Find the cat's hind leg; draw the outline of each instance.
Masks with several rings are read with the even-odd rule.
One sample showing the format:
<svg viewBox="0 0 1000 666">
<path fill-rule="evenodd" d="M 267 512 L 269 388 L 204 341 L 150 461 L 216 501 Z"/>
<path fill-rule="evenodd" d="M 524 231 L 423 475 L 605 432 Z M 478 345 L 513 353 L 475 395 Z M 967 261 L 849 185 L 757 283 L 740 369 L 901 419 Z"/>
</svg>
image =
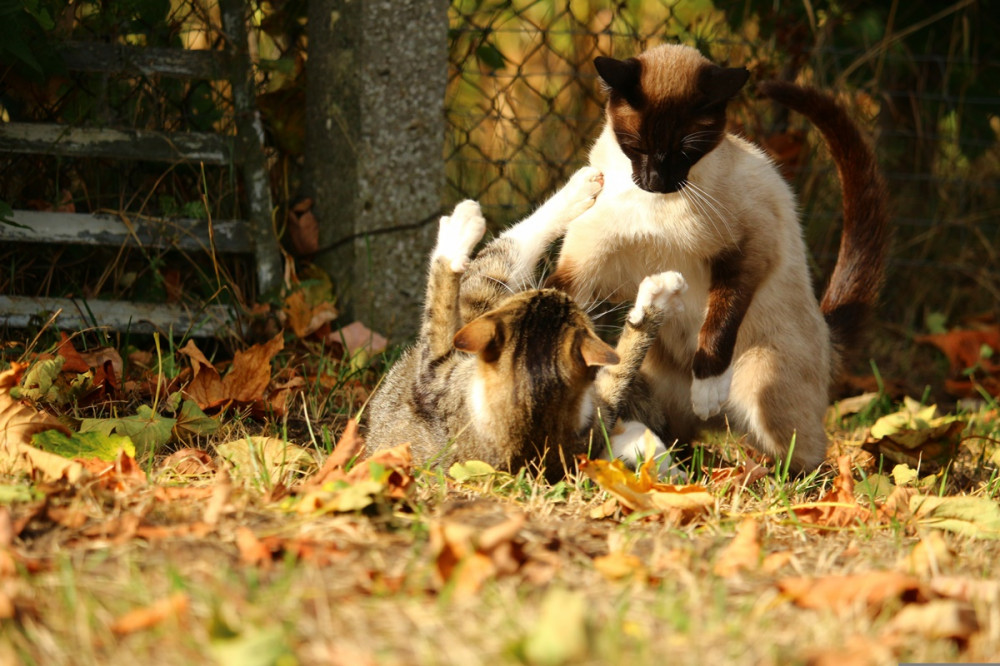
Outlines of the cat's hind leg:
<svg viewBox="0 0 1000 666">
<path fill-rule="evenodd" d="M 651 458 L 657 460 L 658 476 L 671 476 L 679 480 L 686 479 L 686 475 L 682 470 L 672 469 L 677 464 L 664 442 L 645 425 L 637 421 L 623 421 L 617 425 L 610 437 L 611 453 L 614 457 L 621 460 L 632 469 L 637 469 L 645 461 Z"/>
<path fill-rule="evenodd" d="M 440 218 L 436 247 L 432 251 L 421 333 L 421 339 L 427 341 L 432 359 L 437 359 L 451 352 L 453 337 L 462 324 L 459 311 L 459 292 L 461 276 L 469 266 L 471 252 L 485 232 L 485 223 L 478 202 L 467 200 L 458 204 L 451 215 Z"/>
</svg>

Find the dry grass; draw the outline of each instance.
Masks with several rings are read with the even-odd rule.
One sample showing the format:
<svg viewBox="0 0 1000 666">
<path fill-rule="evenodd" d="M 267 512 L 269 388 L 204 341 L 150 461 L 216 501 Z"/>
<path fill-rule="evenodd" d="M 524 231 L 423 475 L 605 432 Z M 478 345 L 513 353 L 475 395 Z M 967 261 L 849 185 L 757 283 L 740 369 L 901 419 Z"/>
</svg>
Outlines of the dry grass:
<svg viewBox="0 0 1000 666">
<path fill-rule="evenodd" d="M 831 486 L 836 474 L 829 468 L 806 479 L 783 480 L 773 473 L 742 488 L 708 484 L 717 502 L 707 514 L 683 526 L 609 509 L 608 494 L 579 474 L 553 487 L 528 474 L 460 484 L 440 470 L 417 470 L 415 489 L 404 502 L 381 498 L 367 510 L 321 515 L 297 514 L 292 498 L 274 499 L 274 486 L 234 485 L 213 524 L 205 526 L 206 512 L 219 483 L 213 476 L 196 479 L 154 474 L 153 484 L 118 492 L 96 486 L 34 485 L 41 500 L 3 502 L 0 517 L 7 526 L 32 518 L 2 553 L 14 554 L 15 570 L 0 574 L 0 598 L 13 604 L 0 643 L 4 663 L 44 664 L 191 663 L 258 664 L 333 664 L 662 663 L 829 663 L 896 663 L 900 661 L 975 661 L 1000 659 L 1000 596 L 988 584 L 1000 552 L 1000 541 L 938 532 L 947 547 L 915 574 L 923 586 L 956 579 L 986 591 L 960 606 L 973 614 L 979 627 L 958 637 L 936 636 L 931 628 L 902 630 L 893 622 L 913 599 L 890 597 L 883 602 L 802 609 L 777 587 L 781 579 L 908 570 L 906 559 L 931 531 L 907 522 L 812 529 L 795 520 L 788 507 L 818 500 Z M 506 538 L 506 555 L 489 554 L 495 567 L 480 578 L 458 569 L 447 572 L 440 534 L 472 534 L 474 543 L 486 530 L 524 515 L 525 520 Z M 938 486 L 947 494 L 997 497 L 997 481 L 967 455 Z M 719 564 L 741 521 L 750 516 L 758 523 L 760 552 L 742 569 L 720 575 Z M 732 436 L 713 441 L 711 449 L 738 466 L 749 462 Z M 837 434 L 837 447 L 854 451 L 865 424 Z M 254 561 L 244 542 L 247 529 L 270 550 Z M 977 423 L 995 452 L 996 423 L 987 416 Z M 164 496 L 163 487 L 195 489 L 201 497 Z M 136 610 L 149 626 L 124 631 Z"/>
</svg>

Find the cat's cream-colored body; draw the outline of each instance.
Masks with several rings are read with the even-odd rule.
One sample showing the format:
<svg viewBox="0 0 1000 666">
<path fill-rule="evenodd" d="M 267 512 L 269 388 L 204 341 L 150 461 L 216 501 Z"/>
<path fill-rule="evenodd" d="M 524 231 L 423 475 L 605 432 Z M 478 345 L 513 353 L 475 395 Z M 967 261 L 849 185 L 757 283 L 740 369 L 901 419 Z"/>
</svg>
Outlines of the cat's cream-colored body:
<svg viewBox="0 0 1000 666">
<path fill-rule="evenodd" d="M 563 242 L 556 275 L 568 276 L 572 294 L 580 301 L 607 300 L 614 302 L 632 299 L 642 276 L 664 270 L 676 270 L 688 281 L 683 314 L 666 322 L 642 369 L 655 403 L 668 414 L 668 427 L 675 436 L 690 439 L 699 423 L 696 408 L 709 415 L 721 409 L 732 424 L 749 433 L 763 452 L 781 456 L 796 437 L 794 457 L 800 468 L 814 467 L 824 456 L 827 441 L 822 425 L 831 371 L 829 332 L 813 292 L 793 193 L 761 149 L 731 134 L 690 169 L 690 192 L 665 194 L 646 192 L 633 182 L 632 164 L 619 148 L 609 124 L 590 151 L 590 164 L 604 173 L 605 187 L 592 208 L 571 224 Z M 733 250 L 750 254 L 765 273 L 739 329 L 730 376 L 693 381 L 691 367 L 707 312 L 712 258 Z M 729 379 L 731 386 L 718 386 Z"/>
</svg>

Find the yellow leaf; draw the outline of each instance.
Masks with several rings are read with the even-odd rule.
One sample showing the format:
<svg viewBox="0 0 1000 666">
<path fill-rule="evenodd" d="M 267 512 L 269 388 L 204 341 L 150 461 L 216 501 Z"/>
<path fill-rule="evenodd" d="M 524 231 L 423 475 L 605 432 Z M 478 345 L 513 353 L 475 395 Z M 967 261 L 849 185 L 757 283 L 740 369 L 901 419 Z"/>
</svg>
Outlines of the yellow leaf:
<svg viewBox="0 0 1000 666">
<path fill-rule="evenodd" d="M 656 461 L 650 458 L 640 468 L 638 478 L 618 459 L 610 461 L 581 458 L 580 469 L 602 488 L 614 496 L 625 509 L 632 511 L 660 513 L 679 521 L 689 520 L 714 505 L 714 499 L 704 486 L 696 485 L 686 485 L 664 484 L 656 482 Z"/>
</svg>

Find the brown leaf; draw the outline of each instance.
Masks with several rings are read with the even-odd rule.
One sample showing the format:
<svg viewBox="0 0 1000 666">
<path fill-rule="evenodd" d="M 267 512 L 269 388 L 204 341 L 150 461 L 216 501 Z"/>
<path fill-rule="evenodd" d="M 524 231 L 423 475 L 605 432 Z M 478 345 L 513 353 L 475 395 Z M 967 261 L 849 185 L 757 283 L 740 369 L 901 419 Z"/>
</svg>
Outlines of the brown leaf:
<svg viewBox="0 0 1000 666">
<path fill-rule="evenodd" d="M 713 570 L 716 575 L 723 577 L 731 577 L 743 569 L 751 570 L 756 569 L 760 562 L 761 545 L 759 538 L 759 523 L 753 518 L 745 518 L 737 528 L 737 532 L 734 538 L 721 552 L 716 560 Z"/>
<path fill-rule="evenodd" d="M 272 550 L 264 545 L 262 541 L 248 527 L 240 526 L 236 530 L 236 544 L 240 554 L 240 560 L 244 565 L 257 566 L 266 568 L 271 566 L 274 562 Z"/>
<path fill-rule="evenodd" d="M 205 508 L 203 516 L 203 521 L 207 524 L 213 526 L 217 525 L 221 517 L 225 511 L 231 495 L 233 485 L 227 468 L 223 465 L 217 472 L 212 494 Z"/>
<path fill-rule="evenodd" d="M 130 611 L 113 622 L 110 627 L 115 634 L 126 635 L 151 628 L 170 618 L 183 618 L 187 614 L 189 606 L 189 598 L 184 592 L 176 592 L 169 597 L 156 602 L 150 606 Z"/>
<path fill-rule="evenodd" d="M 60 332 L 61 340 L 56 352 L 58 355 L 63 357 L 65 361 L 62 367 L 62 372 L 69 372 L 82 373 L 90 371 L 90 367 L 75 348 L 69 336 L 64 331 Z"/>
<path fill-rule="evenodd" d="M 160 465 L 159 470 L 160 475 L 166 472 L 176 475 L 187 477 L 197 477 L 211 474 L 216 472 L 216 464 L 210 455 L 205 451 L 188 447 L 176 451 L 164 459 Z"/>
<path fill-rule="evenodd" d="M 961 375 L 963 371 L 979 364 L 990 374 L 1000 374 L 1000 363 L 981 358 L 981 349 L 985 345 L 1000 352 L 1000 325 L 995 324 L 975 330 L 953 330 L 946 333 L 929 335 L 915 336 L 914 342 L 933 345 L 943 352 L 949 361 L 951 374 L 956 377 Z"/>
<path fill-rule="evenodd" d="M 648 574 L 641 560 L 637 556 L 616 551 L 606 555 L 595 557 L 593 561 L 594 568 L 607 579 L 613 581 L 629 578 L 644 579 Z"/>
<path fill-rule="evenodd" d="M 255 345 L 244 351 L 236 351 L 230 370 L 223 380 L 223 393 L 228 399 L 248 403 L 262 398 L 271 378 L 271 360 L 277 352 L 284 348 L 283 334 L 280 333 L 267 342 Z"/>
<path fill-rule="evenodd" d="M 178 350 L 189 358 L 192 368 L 192 379 L 184 389 L 184 393 L 190 398 L 196 402 L 200 409 L 204 410 L 217 407 L 225 403 L 228 399 L 219 372 L 208 360 L 196 345 L 191 338 L 186 345 Z"/>
<path fill-rule="evenodd" d="M 800 521 L 804 523 L 829 527 L 846 527 L 868 522 L 872 516 L 871 510 L 857 503 L 854 493 L 854 481 L 851 466 L 851 459 L 849 455 L 844 455 L 837 458 L 839 473 L 833 484 L 833 488 L 817 502 L 803 505 L 793 510 Z"/>
<path fill-rule="evenodd" d="M 311 477 L 302 483 L 303 488 L 317 487 L 334 480 L 345 478 L 344 468 L 352 459 L 363 452 L 365 447 L 365 442 L 360 434 L 357 420 L 351 417 L 334 449 L 321 468 Z"/>
<path fill-rule="evenodd" d="M 124 367 L 123 361 L 119 353 L 116 349 L 109 347 L 104 347 L 92 351 L 79 353 L 81 358 L 90 368 L 99 369 L 104 369 L 105 373 L 117 377 L 121 377 Z M 107 363 L 111 363 L 111 367 L 107 368 Z"/>
<path fill-rule="evenodd" d="M 306 197 L 288 211 L 288 230 L 294 249 L 298 255 L 308 255 L 315 254 L 319 249 L 319 227 L 318 220 L 312 212 L 312 199 Z"/>
<path fill-rule="evenodd" d="M 877 612 L 889 600 L 901 600 L 905 602 L 922 602 L 928 599 L 930 593 L 917 578 L 906 574 L 890 571 L 875 571 L 851 575 L 833 575 L 820 578 L 798 577 L 783 578 L 777 582 L 778 589 L 800 607 L 815 609 L 828 608 L 838 612 L 846 612 L 859 605 Z"/>
<path fill-rule="evenodd" d="M 309 304 L 304 290 L 296 289 L 286 296 L 282 308 L 288 324 L 297 337 L 305 338 L 311 335 L 328 323 L 336 319 L 339 313 L 333 303 L 323 302 L 313 305 Z"/>
<path fill-rule="evenodd" d="M 370 463 L 374 463 L 391 471 L 387 481 L 389 498 L 400 499 L 406 497 L 414 481 L 411 473 L 413 462 L 410 443 L 405 443 L 392 448 L 381 450 L 355 466 L 345 477 L 347 481 L 353 483 L 372 478 Z"/>
<path fill-rule="evenodd" d="M 932 639 L 944 638 L 966 640 L 979 631 L 980 626 L 975 609 L 972 604 L 953 600 L 932 600 L 925 604 L 905 606 L 892 620 L 887 627 L 888 632 L 913 633 Z"/>
<path fill-rule="evenodd" d="M 506 517 L 499 522 L 485 529 L 458 519 L 446 519 L 431 525 L 431 548 L 435 558 L 435 571 L 440 584 L 452 583 L 456 596 L 469 596 L 477 592 L 485 581 L 500 575 L 514 574 L 525 561 L 521 543 L 514 540 L 526 522 L 526 515 L 518 513 Z"/>
</svg>

